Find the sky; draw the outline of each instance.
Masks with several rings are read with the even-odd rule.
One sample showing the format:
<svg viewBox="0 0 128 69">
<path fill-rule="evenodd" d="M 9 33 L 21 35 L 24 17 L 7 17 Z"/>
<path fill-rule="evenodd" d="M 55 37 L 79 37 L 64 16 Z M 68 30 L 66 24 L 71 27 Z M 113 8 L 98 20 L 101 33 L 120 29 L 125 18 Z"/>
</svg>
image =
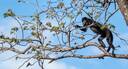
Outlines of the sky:
<svg viewBox="0 0 128 69">
<path fill-rule="evenodd" d="M 46 69 L 113 69 L 111 68 L 116 69 L 127 69 L 128 67 L 128 60 L 124 59 L 105 58 L 105 59 L 101 60 L 103 59 L 78 59 L 73 58 L 69 58 L 65 59 L 59 60 L 53 63 L 49 64 L 48 65 L 46 61 L 45 67 L 46 65 Z M 33 10 L 31 5 L 26 6 L 22 5 L 16 3 L 16 0 L 0 0 L 0 33 L 1 31 L 8 34 L 5 34 L 8 35 L 9 29 L 13 26 L 18 26 L 15 23 L 15 21 L 10 19 L 11 18 L 6 19 L 2 16 L 5 11 L 8 11 L 6 10 L 10 8 L 12 9 L 17 13 L 23 15 L 30 15 L 36 10 Z M 9 60 L 7 60 L 15 54 L 16 53 L 10 52 L 4 52 L 6 53 L 1 53 L 0 56 L 0 69 L 17 69 L 19 65 L 20 66 L 23 61 L 24 60 L 18 60 L 16 62 L 14 58 L 13 58 Z M 120 12 L 117 13 L 111 18 L 109 22 L 116 26 L 116 31 L 120 33 L 122 37 L 127 38 L 128 34 L 127 29 L 128 31 L 128 27 L 127 27 L 123 18 Z M 116 53 L 123 53 L 123 52 L 127 53 L 128 51 L 128 46 L 126 46 L 122 45 L 121 49 L 118 50 L 121 51 Z M 28 68 L 26 68 L 24 67 L 20 69 L 39 69 L 39 68 L 36 64 L 35 66 Z M 121 45 L 122 43 L 122 42 L 115 39 L 114 40 L 114 44 L 117 45 Z M 92 53 L 97 53 L 100 52 L 95 49 L 91 48 L 90 48 L 89 52 L 90 51 Z M 82 53 L 82 54 L 86 53 L 85 49 L 79 51 L 84 53 Z M 45 1 L 47 0 L 43 0 Z M 26 8 L 28 9 L 25 9 Z"/>
</svg>

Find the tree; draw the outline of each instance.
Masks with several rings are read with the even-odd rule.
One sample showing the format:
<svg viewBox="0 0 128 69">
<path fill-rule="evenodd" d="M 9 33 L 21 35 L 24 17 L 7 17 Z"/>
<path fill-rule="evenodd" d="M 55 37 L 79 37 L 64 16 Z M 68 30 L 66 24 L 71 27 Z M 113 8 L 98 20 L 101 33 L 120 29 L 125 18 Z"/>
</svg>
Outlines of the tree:
<svg viewBox="0 0 128 69">
<path fill-rule="evenodd" d="M 127 0 L 117 0 L 117 3 L 125 19 L 127 24 L 128 24 L 128 4 L 127 6 L 128 2 Z"/>
<path fill-rule="evenodd" d="M 127 40 L 120 37 L 118 33 L 114 31 L 115 27 L 112 23 L 109 23 L 110 18 L 115 15 L 115 13 L 119 12 L 119 10 L 120 9 L 127 23 L 128 19 L 128 18 L 125 14 L 127 11 L 128 7 L 120 8 L 125 5 L 127 5 L 125 1 L 124 4 L 122 0 L 93 0 L 72 0 L 67 2 L 64 0 L 56 0 L 58 1 L 50 0 L 46 1 L 42 8 L 42 1 L 37 1 L 39 0 L 32 1 L 18 0 L 17 2 L 19 3 L 29 5 L 27 4 L 32 4 L 36 10 L 34 12 L 27 12 L 33 14 L 29 15 L 24 15 L 16 14 L 13 9 L 9 9 L 3 14 L 5 18 L 6 19 L 11 17 L 11 19 L 15 20 L 19 25 L 12 28 L 11 29 L 10 34 L 9 36 L 5 36 L 5 34 L 1 34 L 0 39 L 1 44 L 0 49 L 1 52 L 10 51 L 14 52 L 18 55 L 15 56 L 16 60 L 19 59 L 28 59 L 24 64 L 19 67 L 19 68 L 26 64 L 26 67 L 31 66 L 35 64 L 30 61 L 30 59 L 35 59 L 36 61 L 35 63 L 38 63 L 41 68 L 44 69 L 44 61 L 47 60 L 51 63 L 57 60 L 67 58 L 73 58 L 88 59 L 106 57 L 118 58 L 122 59 L 126 59 L 128 58 L 128 54 L 115 54 L 115 56 L 114 56 L 110 53 L 108 53 L 105 49 L 101 47 L 99 43 L 96 42 L 95 38 L 91 38 L 95 35 L 93 33 L 89 34 L 85 33 L 84 34 L 80 31 L 78 29 L 74 28 L 74 25 L 79 24 L 81 24 L 81 18 L 84 16 L 94 19 L 96 21 L 101 20 L 99 21 L 103 24 L 109 24 L 115 36 L 115 38 L 117 37 L 121 40 L 127 43 Z M 78 55 L 77 51 L 92 46 L 95 48 L 98 48 L 101 52 L 95 55 L 89 55 L 91 56 L 86 55 L 82 55 L 80 52 Z M 21 48 L 17 48 L 19 47 L 23 47 L 23 46 L 27 47 L 21 51 Z M 119 9 L 116 4 L 116 1 L 119 6 Z M 26 56 L 20 56 L 22 55 L 28 55 Z M 58 55 L 56 56 L 50 56 L 52 55 Z M 10 36 L 13 35 L 13 37 Z"/>
</svg>

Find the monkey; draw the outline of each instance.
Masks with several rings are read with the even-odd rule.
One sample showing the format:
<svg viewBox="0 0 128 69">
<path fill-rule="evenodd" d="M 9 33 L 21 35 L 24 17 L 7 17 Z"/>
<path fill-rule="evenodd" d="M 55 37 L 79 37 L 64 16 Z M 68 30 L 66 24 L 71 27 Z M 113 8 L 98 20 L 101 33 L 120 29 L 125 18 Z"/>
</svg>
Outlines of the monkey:
<svg viewBox="0 0 128 69">
<path fill-rule="evenodd" d="M 103 48 L 105 48 L 106 47 L 103 41 L 103 39 L 107 38 L 106 39 L 106 40 L 109 46 L 107 50 L 107 52 L 111 51 L 109 50 L 112 49 L 112 55 L 115 56 L 114 52 L 115 48 L 113 44 L 113 35 L 111 31 L 108 27 L 105 26 L 107 25 L 103 25 L 98 22 L 95 21 L 89 18 L 85 17 L 84 18 L 83 16 L 82 21 L 83 26 L 75 25 L 76 28 L 80 28 L 80 30 L 86 32 L 88 27 L 89 28 L 95 33 L 96 33 L 97 37 L 99 34 L 98 41 Z"/>
</svg>

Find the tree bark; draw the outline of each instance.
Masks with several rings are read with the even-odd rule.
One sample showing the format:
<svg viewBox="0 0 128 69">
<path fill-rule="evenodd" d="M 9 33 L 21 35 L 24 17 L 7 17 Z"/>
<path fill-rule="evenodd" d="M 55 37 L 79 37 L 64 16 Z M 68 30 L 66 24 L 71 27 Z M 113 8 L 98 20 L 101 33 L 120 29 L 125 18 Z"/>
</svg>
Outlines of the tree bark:
<svg viewBox="0 0 128 69">
<path fill-rule="evenodd" d="M 119 8 L 122 14 L 123 15 L 127 25 L 128 25 L 128 0 L 116 0 Z"/>
</svg>

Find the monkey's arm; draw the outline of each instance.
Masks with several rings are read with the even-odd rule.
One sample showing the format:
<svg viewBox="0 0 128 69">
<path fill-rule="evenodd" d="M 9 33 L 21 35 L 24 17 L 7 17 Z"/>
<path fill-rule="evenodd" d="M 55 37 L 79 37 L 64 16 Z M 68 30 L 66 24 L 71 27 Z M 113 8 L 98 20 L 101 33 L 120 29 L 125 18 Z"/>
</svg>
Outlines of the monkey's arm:
<svg viewBox="0 0 128 69">
<path fill-rule="evenodd" d="M 87 28 L 82 26 L 76 25 L 75 24 L 75 28 L 78 28 L 82 31 L 86 32 L 87 30 Z"/>
<path fill-rule="evenodd" d="M 87 30 L 88 29 L 84 27 L 79 30 L 86 32 Z"/>
<path fill-rule="evenodd" d="M 78 28 L 82 28 L 83 26 L 76 25 L 73 27 Z"/>
</svg>

